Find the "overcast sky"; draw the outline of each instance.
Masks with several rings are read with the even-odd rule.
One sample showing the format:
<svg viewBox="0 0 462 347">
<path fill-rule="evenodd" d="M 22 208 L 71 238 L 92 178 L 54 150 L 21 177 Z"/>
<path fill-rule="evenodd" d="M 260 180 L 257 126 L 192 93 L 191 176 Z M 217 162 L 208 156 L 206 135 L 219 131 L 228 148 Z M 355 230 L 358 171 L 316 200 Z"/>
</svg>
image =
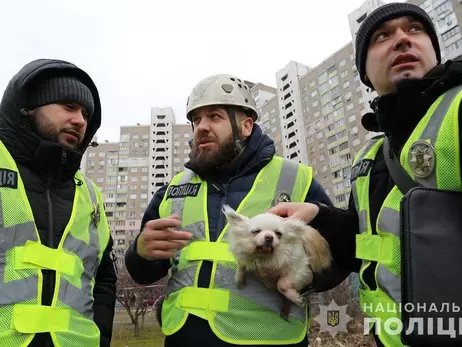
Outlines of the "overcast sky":
<svg viewBox="0 0 462 347">
<path fill-rule="evenodd" d="M 236 74 L 239 78 L 275 86 L 275 73 L 292 60 L 314 67 L 351 40 L 347 15 L 362 4 L 364 0 L 280 0 L 272 2 L 265 0 L 179 0 L 175 1 L 157 0 L 22 0 L 4 1 L 0 15 L 0 40 L 1 48 L 0 89 L 2 93 L 11 77 L 26 63 L 36 58 L 58 58 L 73 62 L 90 74 L 99 88 L 103 109 L 103 119 L 98 140 L 118 141 L 120 125 L 150 124 L 150 106 L 173 107 L 177 122 L 185 123 L 185 104 L 192 87 L 204 77 L 218 73 Z"/>
</svg>

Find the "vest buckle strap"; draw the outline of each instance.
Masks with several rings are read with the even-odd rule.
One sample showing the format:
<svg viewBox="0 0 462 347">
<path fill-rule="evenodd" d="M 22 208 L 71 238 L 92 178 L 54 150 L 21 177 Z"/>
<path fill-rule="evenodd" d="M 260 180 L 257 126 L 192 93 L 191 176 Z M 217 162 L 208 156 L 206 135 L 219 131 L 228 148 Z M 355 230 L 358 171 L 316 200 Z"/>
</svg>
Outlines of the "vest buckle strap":
<svg viewBox="0 0 462 347">
<path fill-rule="evenodd" d="M 230 293 L 228 290 L 194 287 L 184 287 L 180 289 L 179 298 L 179 306 L 183 308 L 195 309 L 199 309 L 207 311 L 220 312 L 228 312 L 229 307 Z"/>
<path fill-rule="evenodd" d="M 14 329 L 21 333 L 29 334 L 33 333 L 54 332 L 64 332 L 69 331 L 70 319 L 71 314 L 70 309 L 58 307 L 37 305 L 25 304 L 15 304 L 13 307 L 13 323 Z"/>
<path fill-rule="evenodd" d="M 16 270 L 23 269 L 37 268 L 38 269 L 48 269 L 63 273 L 73 276 L 76 262 L 75 256 L 58 249 L 52 249 L 37 242 L 27 240 L 25 246 L 17 247 L 14 248 L 15 256 L 15 261 L 14 266 Z"/>
<path fill-rule="evenodd" d="M 386 265 L 392 264 L 393 259 L 393 255 L 389 251 L 393 245 L 391 237 L 383 237 L 379 235 L 362 234 L 358 234 L 356 237 L 356 258 L 361 259 L 368 261 L 380 262 Z"/>
<path fill-rule="evenodd" d="M 204 260 L 224 262 L 235 262 L 235 259 L 233 255 L 229 250 L 228 244 L 223 242 L 197 241 L 191 243 L 187 249 L 186 255 L 185 257 L 187 261 L 193 261 Z"/>
</svg>

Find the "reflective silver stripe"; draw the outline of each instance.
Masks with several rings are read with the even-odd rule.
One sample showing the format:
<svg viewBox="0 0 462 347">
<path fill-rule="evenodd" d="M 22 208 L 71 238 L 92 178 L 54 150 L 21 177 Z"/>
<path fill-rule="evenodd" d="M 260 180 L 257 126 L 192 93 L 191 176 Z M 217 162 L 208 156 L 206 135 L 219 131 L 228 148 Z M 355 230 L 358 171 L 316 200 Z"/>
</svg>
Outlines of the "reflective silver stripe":
<svg viewBox="0 0 462 347">
<path fill-rule="evenodd" d="M 390 208 L 383 207 L 379 215 L 378 226 L 380 231 L 390 233 L 400 238 L 400 227 L 399 223 L 400 219 L 400 212 Z"/>
<path fill-rule="evenodd" d="M 178 198 L 172 199 L 172 202 L 171 213 L 177 215 L 181 218 L 182 216 L 185 197 L 180 197 L 182 198 Z M 190 170 L 186 170 L 185 172 L 180 179 L 179 183 L 177 184 L 185 184 L 191 181 L 195 175 L 195 173 L 194 172 Z"/>
<path fill-rule="evenodd" d="M 188 231 L 193 234 L 193 240 L 204 239 L 205 237 L 205 226 L 203 221 L 201 221 L 188 225 L 182 225 L 178 230 Z M 171 214 L 176 215 L 182 220 L 185 197 L 178 198 L 172 199 L 171 208 Z M 178 184 L 185 184 L 191 182 L 195 175 L 195 173 L 190 170 L 186 170 L 179 180 Z M 172 259 L 175 264 L 177 264 L 181 255 L 178 251 Z"/>
<path fill-rule="evenodd" d="M 359 211 L 359 205 L 358 192 L 356 186 L 356 180 L 354 180 L 351 185 L 351 191 L 353 194 L 353 200 L 355 204 L 356 212 L 358 213 L 359 221 L 359 227 L 361 233 L 367 231 L 367 212 L 365 216 L 361 216 L 361 211 Z M 360 152 L 359 156 L 354 161 L 354 166 L 361 162 L 364 158 L 369 152 L 372 148 L 382 137 L 375 137 L 369 140 Z"/>
<path fill-rule="evenodd" d="M 281 192 L 281 191 L 289 193 L 291 196 L 296 180 L 299 166 L 297 162 L 285 159 L 284 159 L 279 178 L 276 189 L 276 192 Z"/>
<path fill-rule="evenodd" d="M 197 270 L 197 266 L 193 266 L 183 269 L 179 272 L 178 267 L 179 261 L 180 259 L 181 251 L 178 251 L 172 258 L 172 263 L 170 279 L 169 279 L 166 290 L 166 296 L 186 286 L 193 286 L 195 274 Z M 182 225 L 179 229 L 185 231 L 190 231 L 193 235 L 193 240 L 205 239 L 205 225 L 203 220 L 186 226 Z M 178 215 L 182 221 L 184 207 L 185 197 L 172 199 L 171 208 L 171 214 Z M 186 170 L 179 180 L 178 184 L 185 184 L 191 182 L 195 175 L 194 171 Z"/>
<path fill-rule="evenodd" d="M 66 237 L 63 244 L 63 248 L 75 254 L 83 263 L 84 269 L 81 278 L 81 287 L 77 288 L 72 284 L 65 280 L 65 276 L 61 275 L 58 297 L 59 301 L 71 307 L 75 310 L 89 319 L 93 319 L 93 308 L 92 285 L 91 281 L 95 278 L 97 269 L 99 264 L 99 253 L 100 249 L 99 240 L 99 230 L 91 218 L 88 228 L 89 236 L 89 244 L 81 240 L 74 237 L 70 231 Z M 94 186 L 91 180 L 84 176 L 93 207 L 97 205 L 98 201 Z M 81 194 L 85 193 L 82 190 Z"/>
<path fill-rule="evenodd" d="M 368 213 L 367 209 L 360 211 L 359 206 L 360 206 L 357 189 L 357 180 L 352 181 L 352 187 L 351 191 L 352 193 L 356 211 L 358 215 L 359 229 L 360 233 L 364 233 L 367 232 L 368 226 Z M 358 165 L 367 155 L 372 148 L 383 136 L 376 136 L 378 137 L 371 138 L 368 142 L 355 160 L 355 164 L 353 165 Z"/>
<path fill-rule="evenodd" d="M 165 295 L 167 296 L 174 292 L 178 291 L 184 287 L 194 286 L 194 281 L 195 275 L 197 271 L 197 267 L 196 265 L 181 269 L 181 271 L 178 270 L 178 265 L 176 264 L 171 267 L 171 276 L 168 281 Z"/>
<path fill-rule="evenodd" d="M 432 115 L 427 125 L 421 134 L 420 139 L 426 140 L 430 140 L 430 144 L 434 145 L 436 141 L 440 127 L 452 103 L 457 96 L 462 90 L 462 84 L 456 87 L 449 90 L 444 96 Z M 434 170 L 429 177 L 423 178 L 416 177 L 414 178 L 416 182 L 425 187 L 437 187 L 436 176 L 436 170 Z"/>
<path fill-rule="evenodd" d="M 14 247 L 24 246 L 28 240 L 34 241 L 38 241 L 33 221 L 22 224 L 16 225 L 6 228 L 4 227 L 3 210 L 1 207 L 0 209 L 0 292 L 5 295 L 0 295 L 0 305 L 8 305 L 14 303 L 33 299 L 37 299 L 38 279 L 37 270 L 32 270 L 36 274 L 17 280 L 11 281 L 11 278 L 5 279 L 5 273 L 9 270 L 6 266 L 6 252 L 8 255 L 9 261 L 13 261 L 13 257 Z M 25 274 L 30 270 L 17 270 L 11 269 L 16 273 Z M 3 201 L 0 192 L 0 203 L 8 203 Z"/>
<path fill-rule="evenodd" d="M 395 274 L 388 269 L 387 267 L 382 264 L 379 264 L 377 275 L 377 282 L 380 288 L 392 298 L 394 302 L 399 303 L 401 302 L 401 279 L 400 275 Z"/>
<path fill-rule="evenodd" d="M 282 296 L 276 291 L 271 293 L 263 283 L 263 282 L 250 273 L 246 273 L 246 284 L 239 289 L 236 288 L 234 278 L 235 270 L 227 267 L 218 265 L 215 278 L 215 287 L 227 289 L 233 292 L 238 292 L 240 296 L 252 301 L 263 307 L 276 313 L 281 312 Z M 306 310 L 296 305 L 292 304 L 290 310 L 290 315 L 304 321 L 306 317 Z"/>
<path fill-rule="evenodd" d="M 359 153 L 359 154 L 356 159 L 355 157 L 354 164 L 352 165 L 355 165 L 362 161 L 376 143 L 383 138 L 383 135 L 378 135 L 375 137 L 371 138 Z"/>
</svg>

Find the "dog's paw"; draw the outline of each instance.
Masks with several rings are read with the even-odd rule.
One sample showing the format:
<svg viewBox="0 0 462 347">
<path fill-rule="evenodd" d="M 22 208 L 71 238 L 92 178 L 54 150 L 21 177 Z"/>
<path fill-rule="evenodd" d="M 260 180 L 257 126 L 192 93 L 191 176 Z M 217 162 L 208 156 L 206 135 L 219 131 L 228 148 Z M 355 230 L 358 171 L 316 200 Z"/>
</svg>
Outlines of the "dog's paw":
<svg viewBox="0 0 462 347">
<path fill-rule="evenodd" d="M 238 271 L 235 276 L 235 284 L 238 289 L 242 288 L 245 284 L 245 276 L 243 272 L 242 273 Z"/>
<path fill-rule="evenodd" d="M 300 296 L 293 298 L 293 300 L 292 301 L 297 305 L 301 307 L 306 307 L 307 305 L 307 301 L 304 297 L 300 295 Z"/>
</svg>

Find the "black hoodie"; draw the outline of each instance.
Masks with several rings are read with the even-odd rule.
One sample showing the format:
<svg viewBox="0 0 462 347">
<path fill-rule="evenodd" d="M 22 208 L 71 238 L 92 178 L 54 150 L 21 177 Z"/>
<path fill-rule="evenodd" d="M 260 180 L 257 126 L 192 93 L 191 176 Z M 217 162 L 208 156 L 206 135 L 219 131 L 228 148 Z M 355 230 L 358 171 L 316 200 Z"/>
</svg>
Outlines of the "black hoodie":
<svg viewBox="0 0 462 347">
<path fill-rule="evenodd" d="M 84 140 L 84 149 L 89 144 L 101 124 L 101 106 L 98 91 L 91 78 L 82 70 L 70 63 L 58 60 L 38 59 L 24 66 L 10 81 L 4 93 L 0 106 L 0 139 L 13 157 L 19 169 L 34 216 L 35 221 L 42 243 L 52 248 L 57 247 L 71 215 L 75 190 L 76 181 L 74 177 L 80 166 L 83 153 L 65 148 L 56 143 L 45 141 L 32 131 L 29 125 L 29 117 L 20 111 L 27 106 L 26 96 L 39 78 L 62 75 L 78 77 L 91 91 L 94 99 L 95 110 L 89 121 Z M 112 250 L 112 238 L 110 240 L 97 273 L 93 294 L 94 298 L 94 319 L 101 332 L 101 346 L 110 346 L 115 303 L 115 291 L 116 275 L 110 254 Z M 43 279 L 42 303 L 49 306 L 53 297 L 55 278 L 55 271 L 43 271 Z M 30 346 L 53 346 L 50 335 L 45 333 L 36 335 Z"/>
<path fill-rule="evenodd" d="M 374 113 L 368 113 L 363 116 L 362 123 L 365 129 L 377 132 L 383 132 L 390 139 L 391 149 L 399 159 L 401 150 L 407 140 L 418 123 L 426 113 L 434 101 L 445 92 L 454 87 L 462 84 L 462 61 L 449 61 L 444 64 L 438 65 L 430 71 L 421 80 L 404 80 L 398 85 L 396 92 L 377 98 L 373 104 Z M 361 260 L 355 258 L 355 236 L 359 231 L 358 219 L 352 195 L 351 194 L 348 211 L 340 209 L 322 206 L 318 215 L 311 223 L 314 227 L 319 229 L 330 244 L 335 260 L 342 266 L 354 272 L 359 272 Z M 395 185 L 390 176 L 384 158 L 384 153 L 380 149 L 371 170 L 369 194 L 370 206 L 370 223 L 374 234 L 377 217 L 381 207 L 387 195 Z M 373 291 L 376 287 L 375 274 L 376 265 L 368 267 L 362 276 Z M 459 120 L 462 113 L 459 109 Z"/>
</svg>

